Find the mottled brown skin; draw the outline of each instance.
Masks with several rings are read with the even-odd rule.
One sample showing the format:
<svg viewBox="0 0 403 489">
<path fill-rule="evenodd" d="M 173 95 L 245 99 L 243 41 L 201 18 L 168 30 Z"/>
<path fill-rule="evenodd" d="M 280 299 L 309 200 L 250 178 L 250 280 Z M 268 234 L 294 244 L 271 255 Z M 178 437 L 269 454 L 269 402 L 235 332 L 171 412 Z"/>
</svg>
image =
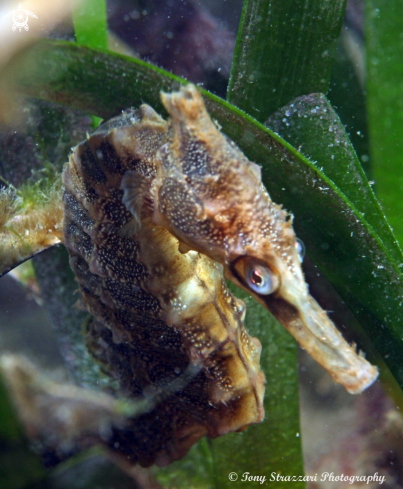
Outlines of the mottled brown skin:
<svg viewBox="0 0 403 489">
<path fill-rule="evenodd" d="M 197 251 L 180 252 L 178 239 L 163 227 L 152 222 L 153 204 L 150 195 L 152 183 L 158 178 L 160 149 L 174 141 L 172 124 L 163 120 L 147 105 L 137 110 L 130 110 L 103 125 L 85 141 L 76 147 L 64 172 L 64 236 L 72 267 L 77 277 L 83 301 L 94 318 L 87 332 L 89 348 L 111 376 L 118 380 L 121 388 L 119 394 L 134 399 L 149 399 L 149 411 L 131 420 L 129 428 L 115 429 L 107 443 L 136 463 L 146 466 L 153 464 L 165 465 L 184 456 L 192 445 L 205 434 L 214 437 L 233 431 L 239 431 L 263 419 L 264 376 L 259 365 L 261 346 L 258 340 L 249 336 L 243 326 L 244 304 L 229 292 L 224 281 L 222 265 Z M 123 203 L 122 178 L 136 174 L 134 207 L 141 208 L 140 214 L 130 212 Z"/>
</svg>

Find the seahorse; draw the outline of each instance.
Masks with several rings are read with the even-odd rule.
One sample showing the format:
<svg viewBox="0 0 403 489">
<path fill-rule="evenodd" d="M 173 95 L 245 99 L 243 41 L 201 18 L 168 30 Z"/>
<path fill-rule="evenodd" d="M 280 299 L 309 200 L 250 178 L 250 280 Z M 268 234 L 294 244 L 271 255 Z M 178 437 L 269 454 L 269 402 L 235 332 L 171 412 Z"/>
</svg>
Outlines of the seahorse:
<svg viewBox="0 0 403 489">
<path fill-rule="evenodd" d="M 93 134 L 75 148 L 64 171 L 64 239 L 84 302 L 94 318 L 88 333 L 90 350 L 120 384 L 122 392 L 129 398 L 149 398 L 152 408 L 133 420 L 129 429 L 115 431 L 108 442 L 131 460 L 145 466 L 155 463 L 164 465 L 184 456 L 191 446 L 205 434 L 214 437 L 233 431 L 240 431 L 263 420 L 264 375 L 260 368 L 261 343 L 247 333 L 243 324 L 246 305 L 228 290 L 225 277 L 247 291 L 279 320 L 312 356 L 352 393 L 359 393 L 376 379 L 377 371 L 345 341 L 322 309 L 310 295 L 302 272 L 299 246 L 289 214 L 272 200 L 262 184 L 260 167 L 249 160 L 208 115 L 200 92 L 191 84 L 177 92 L 162 95 L 162 101 L 171 118 L 166 121 L 147 105 L 128 110 L 100 126 Z"/>
</svg>

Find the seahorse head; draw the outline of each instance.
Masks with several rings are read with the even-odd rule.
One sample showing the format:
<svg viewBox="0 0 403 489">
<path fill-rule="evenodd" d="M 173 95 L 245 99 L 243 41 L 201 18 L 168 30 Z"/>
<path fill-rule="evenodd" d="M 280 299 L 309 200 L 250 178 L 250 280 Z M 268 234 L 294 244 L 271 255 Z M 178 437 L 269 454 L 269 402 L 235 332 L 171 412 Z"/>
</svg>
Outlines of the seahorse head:
<svg viewBox="0 0 403 489">
<path fill-rule="evenodd" d="M 157 195 L 156 217 L 184 243 L 191 248 L 206 254 L 223 265 L 227 277 L 249 292 L 266 305 L 268 296 L 273 296 L 284 301 L 297 308 L 301 305 L 301 298 L 306 300 L 308 292 L 301 267 L 300 245 L 292 226 L 292 216 L 272 201 L 262 183 L 260 167 L 249 161 L 237 146 L 221 132 L 217 124 L 212 121 L 205 108 L 201 95 L 194 86 L 190 85 L 175 93 L 162 95 L 163 102 L 171 116 L 171 138 L 160 150 L 161 167 L 160 180 L 156 182 L 158 188 Z"/>
</svg>

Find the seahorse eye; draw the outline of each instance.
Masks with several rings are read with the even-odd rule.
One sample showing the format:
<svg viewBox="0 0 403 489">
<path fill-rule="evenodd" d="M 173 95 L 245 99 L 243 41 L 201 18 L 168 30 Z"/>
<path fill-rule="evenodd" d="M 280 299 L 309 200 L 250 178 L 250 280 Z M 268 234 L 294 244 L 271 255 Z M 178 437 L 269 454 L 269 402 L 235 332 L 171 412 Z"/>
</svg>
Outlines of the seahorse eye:
<svg viewBox="0 0 403 489">
<path fill-rule="evenodd" d="M 272 293 L 277 289 L 279 285 L 279 281 L 277 275 L 268 267 L 262 264 L 257 263 L 256 261 L 252 259 L 246 264 L 245 269 L 245 276 L 247 284 L 253 291 L 261 295 L 268 295 Z"/>
</svg>

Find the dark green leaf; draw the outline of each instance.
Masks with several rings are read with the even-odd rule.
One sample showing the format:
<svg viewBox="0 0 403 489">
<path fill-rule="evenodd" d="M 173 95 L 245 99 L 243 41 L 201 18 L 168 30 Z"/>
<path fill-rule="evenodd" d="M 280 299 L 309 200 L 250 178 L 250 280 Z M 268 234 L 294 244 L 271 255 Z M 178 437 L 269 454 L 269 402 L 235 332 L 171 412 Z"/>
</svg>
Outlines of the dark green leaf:
<svg viewBox="0 0 403 489">
<path fill-rule="evenodd" d="M 14 413 L 14 411 L 10 401 L 8 397 L 7 392 L 2 380 L 1 379 L 0 386 L 0 439 L 4 441 L 4 440 L 8 440 L 10 442 L 15 442 L 20 440 L 21 436 L 21 431 L 19 423 Z"/>
<path fill-rule="evenodd" d="M 324 0 L 302 0 L 263 1 L 245 0 L 234 57 L 229 87 L 229 102 L 241 108 L 263 123 L 271 113 L 299 96 L 316 92 L 327 92 L 333 59 L 336 48 L 346 1 L 331 2 Z"/>
<path fill-rule="evenodd" d="M 270 117 L 267 125 L 291 144 L 296 147 L 331 179 L 344 193 L 348 199 L 352 202 L 378 234 L 394 261 L 396 266 L 403 262 L 403 255 L 386 219 L 364 173 L 343 125 L 324 94 L 312 94 L 297 98 Z"/>
<path fill-rule="evenodd" d="M 369 0 L 366 4 L 367 72 L 367 86 L 368 94 L 367 98 L 370 134 L 370 153 L 374 179 L 376 183 L 376 192 L 379 197 L 398 240 L 403 244 L 403 201 L 402 197 L 403 183 L 402 161 L 403 145 L 403 0 L 396 0 L 392 2 L 385 0 Z"/>
<path fill-rule="evenodd" d="M 29 450 L 27 443 L 23 435 L 22 430 L 16 415 L 16 412 L 1 378 L 0 380 L 0 476 L 1 486 L 10 489 L 23 489 L 30 483 L 36 482 L 43 477 L 45 471 L 38 456 Z"/>
</svg>

